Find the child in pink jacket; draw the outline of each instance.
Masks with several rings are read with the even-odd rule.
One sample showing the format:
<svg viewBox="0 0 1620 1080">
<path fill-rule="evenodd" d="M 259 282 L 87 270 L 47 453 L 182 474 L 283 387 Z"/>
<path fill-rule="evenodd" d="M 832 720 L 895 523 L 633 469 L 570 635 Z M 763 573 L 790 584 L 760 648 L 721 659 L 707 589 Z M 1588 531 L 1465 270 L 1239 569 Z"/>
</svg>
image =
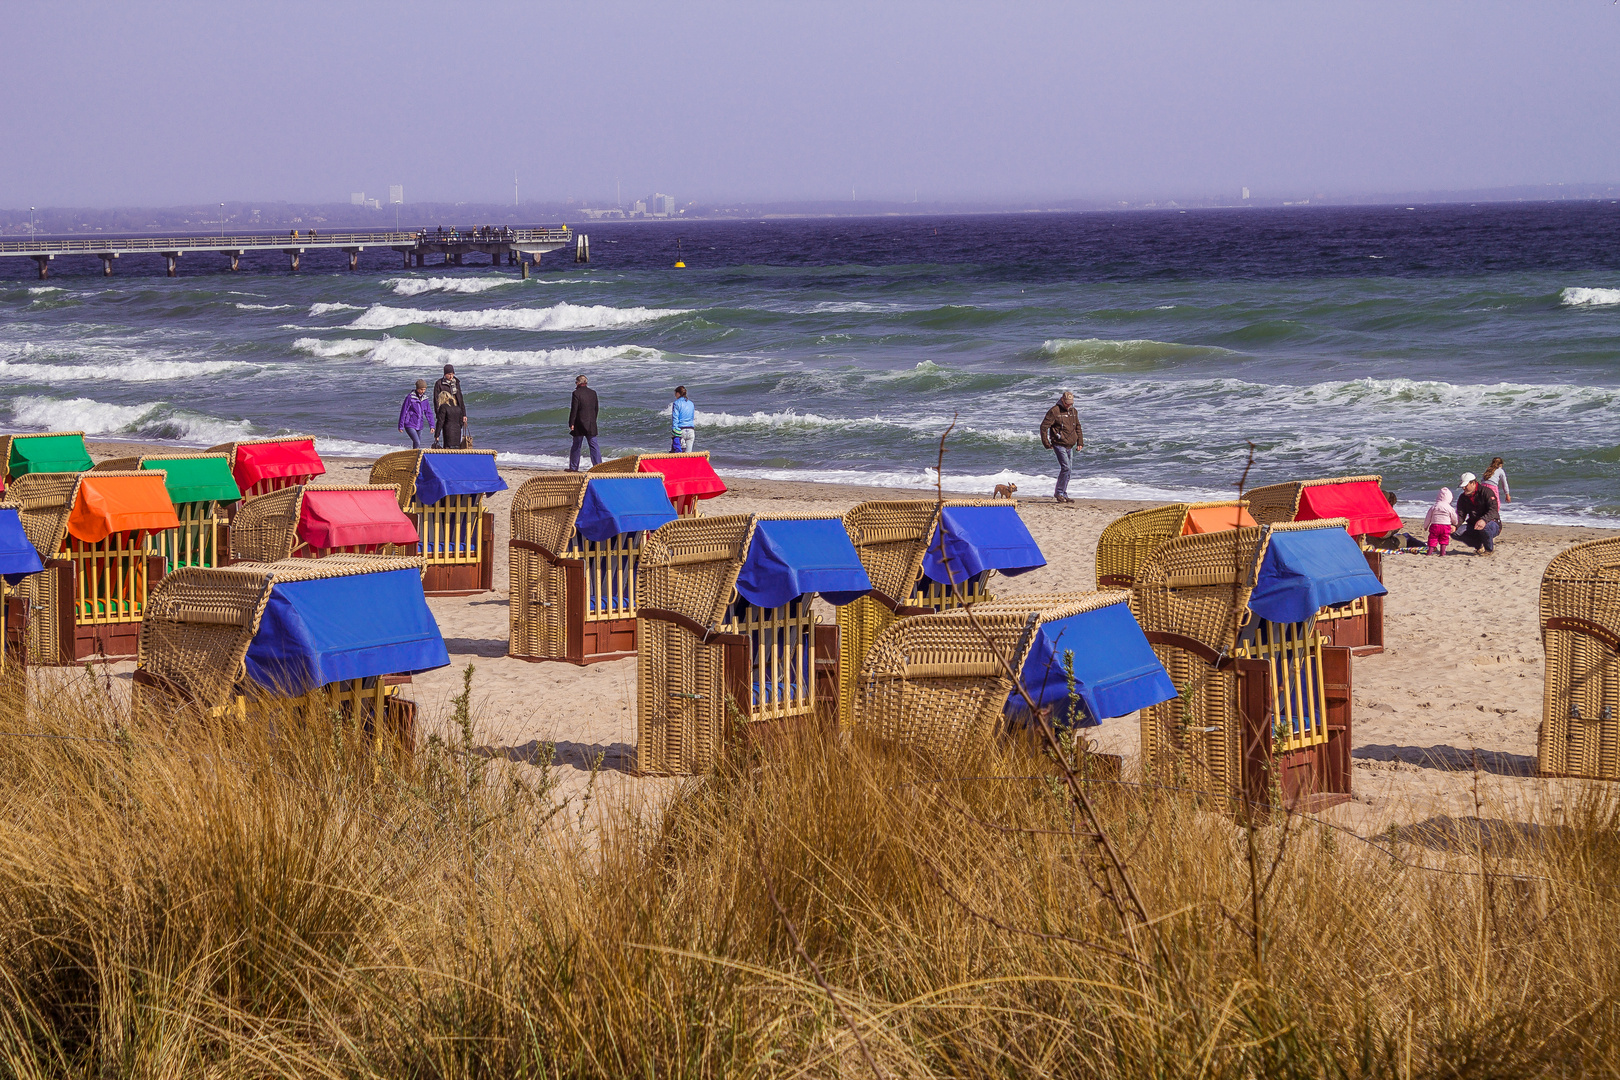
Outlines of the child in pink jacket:
<svg viewBox="0 0 1620 1080">
<path fill-rule="evenodd" d="M 1449 488 L 1440 488 L 1435 502 L 1428 510 L 1423 521 L 1428 531 L 1427 551 L 1432 554 L 1438 549 L 1440 555 L 1444 555 L 1454 529 L 1459 522 L 1458 515 L 1451 502 L 1452 497 Z"/>
</svg>

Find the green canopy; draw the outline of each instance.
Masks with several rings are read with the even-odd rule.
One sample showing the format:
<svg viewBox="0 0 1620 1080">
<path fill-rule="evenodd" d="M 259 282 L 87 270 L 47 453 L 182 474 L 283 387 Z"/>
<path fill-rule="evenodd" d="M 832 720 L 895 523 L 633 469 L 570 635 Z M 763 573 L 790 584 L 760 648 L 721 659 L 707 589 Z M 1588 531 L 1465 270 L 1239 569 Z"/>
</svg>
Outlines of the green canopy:
<svg viewBox="0 0 1620 1080">
<path fill-rule="evenodd" d="M 184 503 L 208 501 L 234 501 L 243 497 L 231 473 L 228 458 L 221 456 L 172 457 L 144 457 L 141 462 L 142 469 L 167 471 L 165 481 L 171 502 L 177 505 Z"/>
<path fill-rule="evenodd" d="M 31 473 L 74 473 L 89 470 L 92 466 L 92 461 L 86 450 L 83 437 L 79 434 L 48 435 L 12 437 L 8 474 L 13 477 Z"/>
</svg>

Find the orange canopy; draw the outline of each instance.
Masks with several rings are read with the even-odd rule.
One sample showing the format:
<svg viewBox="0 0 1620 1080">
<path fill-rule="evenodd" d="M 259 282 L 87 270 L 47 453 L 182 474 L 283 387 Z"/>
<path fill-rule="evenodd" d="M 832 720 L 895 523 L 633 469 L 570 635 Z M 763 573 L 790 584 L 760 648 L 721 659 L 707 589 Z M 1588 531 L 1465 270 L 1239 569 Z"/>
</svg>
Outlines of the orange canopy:
<svg viewBox="0 0 1620 1080">
<path fill-rule="evenodd" d="M 163 471 L 150 471 L 138 476 L 85 473 L 81 478 L 67 525 L 69 535 L 88 543 L 99 543 L 113 533 L 140 530 L 161 530 L 177 527 L 179 523 L 165 486 Z"/>
<path fill-rule="evenodd" d="M 1253 519 L 1245 508 L 1236 506 L 1223 507 L 1196 507 L 1189 510 L 1182 535 L 1218 532 L 1246 526 L 1254 526 L 1258 523 Z"/>
</svg>

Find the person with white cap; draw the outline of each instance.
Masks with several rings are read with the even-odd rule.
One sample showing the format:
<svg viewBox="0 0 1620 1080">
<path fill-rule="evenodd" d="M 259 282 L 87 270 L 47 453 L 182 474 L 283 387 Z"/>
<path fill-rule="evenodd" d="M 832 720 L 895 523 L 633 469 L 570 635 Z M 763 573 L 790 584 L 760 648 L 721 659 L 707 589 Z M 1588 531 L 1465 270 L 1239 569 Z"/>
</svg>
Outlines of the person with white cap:
<svg viewBox="0 0 1620 1080">
<path fill-rule="evenodd" d="M 1494 492 L 1479 483 L 1473 473 L 1463 473 L 1461 477 L 1462 491 L 1458 499 L 1457 512 L 1462 524 L 1462 530 L 1454 535 L 1454 539 L 1475 549 L 1476 554 L 1490 554 L 1494 552 L 1494 541 L 1501 529 L 1499 507 Z"/>
</svg>

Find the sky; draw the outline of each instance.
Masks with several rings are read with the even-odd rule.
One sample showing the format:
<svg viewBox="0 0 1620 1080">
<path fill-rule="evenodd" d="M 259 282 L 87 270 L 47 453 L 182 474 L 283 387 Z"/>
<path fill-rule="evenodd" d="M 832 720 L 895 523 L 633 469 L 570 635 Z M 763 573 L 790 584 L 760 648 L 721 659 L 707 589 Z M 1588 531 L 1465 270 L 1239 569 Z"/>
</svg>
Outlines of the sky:
<svg viewBox="0 0 1620 1080">
<path fill-rule="evenodd" d="M 169 206 L 229 200 L 344 202 L 353 190 L 386 197 L 387 184 L 403 183 L 407 201 L 510 202 L 515 171 L 522 199 L 609 205 L 660 190 L 683 202 L 843 200 L 997 201 L 1215 196 L 1248 187 L 1258 195 L 1356 194 L 1620 181 L 1620 5 L 1604 0 L 1577 2 L 1096 3 L 803 2 L 377 3 L 164 3 L 0 4 L 7 92 L 0 118 L 0 206 Z"/>
</svg>

